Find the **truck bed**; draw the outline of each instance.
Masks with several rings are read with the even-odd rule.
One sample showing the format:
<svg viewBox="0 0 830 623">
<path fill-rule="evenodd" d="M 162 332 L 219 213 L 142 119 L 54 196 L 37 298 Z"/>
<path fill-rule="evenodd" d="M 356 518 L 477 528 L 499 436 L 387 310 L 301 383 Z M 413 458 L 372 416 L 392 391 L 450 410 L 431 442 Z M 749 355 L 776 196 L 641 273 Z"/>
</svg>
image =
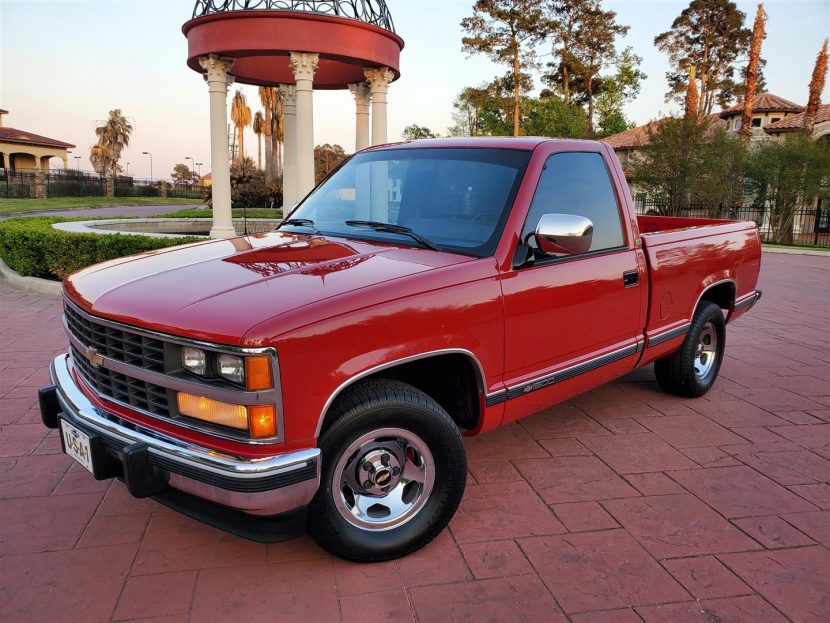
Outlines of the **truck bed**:
<svg viewBox="0 0 830 623">
<path fill-rule="evenodd" d="M 755 222 L 654 216 L 637 216 L 643 248 L 651 277 L 646 332 L 646 339 L 687 326 L 702 294 L 714 286 L 732 289 L 730 300 L 739 301 L 754 294 L 760 268 L 761 246 Z M 740 313 L 730 309 L 728 320 L 735 318 Z M 676 346 L 675 341 L 669 341 L 667 351 Z M 661 349 L 655 349 L 653 355 L 661 354 Z"/>
</svg>

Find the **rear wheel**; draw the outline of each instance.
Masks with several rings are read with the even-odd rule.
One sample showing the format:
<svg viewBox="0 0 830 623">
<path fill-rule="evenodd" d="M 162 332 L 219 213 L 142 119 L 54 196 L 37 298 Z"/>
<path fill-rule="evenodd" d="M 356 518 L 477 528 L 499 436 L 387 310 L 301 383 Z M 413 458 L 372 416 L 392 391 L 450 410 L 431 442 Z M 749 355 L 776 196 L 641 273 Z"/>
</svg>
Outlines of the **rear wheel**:
<svg viewBox="0 0 830 623">
<path fill-rule="evenodd" d="M 377 562 L 402 556 L 423 547 L 443 530 L 457 509 L 466 484 L 466 459 L 460 433 L 449 415 L 430 397 L 410 385 L 393 380 L 373 380 L 359 383 L 334 404 L 330 422 L 320 438 L 323 461 L 321 485 L 309 508 L 309 531 L 322 547 L 339 557 L 362 562 Z"/>
<path fill-rule="evenodd" d="M 698 397 L 707 393 L 717 378 L 725 349 L 725 324 L 721 308 L 714 303 L 704 302 L 696 311 L 689 330 L 683 343 L 677 351 L 655 362 L 655 372 L 658 383 L 663 390 L 676 395 L 687 397 Z"/>
</svg>

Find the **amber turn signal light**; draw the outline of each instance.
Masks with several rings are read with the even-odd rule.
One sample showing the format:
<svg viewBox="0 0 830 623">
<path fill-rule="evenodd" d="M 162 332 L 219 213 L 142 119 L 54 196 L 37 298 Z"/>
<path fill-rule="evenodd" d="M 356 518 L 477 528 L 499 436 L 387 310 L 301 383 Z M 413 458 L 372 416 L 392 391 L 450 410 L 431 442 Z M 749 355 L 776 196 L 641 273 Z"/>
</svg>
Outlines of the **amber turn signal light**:
<svg viewBox="0 0 830 623">
<path fill-rule="evenodd" d="M 260 438 L 272 437 L 276 435 L 276 410 L 274 405 L 261 405 L 257 406 L 248 406 L 250 433 L 251 438 L 259 439 Z"/>
<path fill-rule="evenodd" d="M 251 391 L 273 389 L 273 382 L 271 370 L 271 361 L 269 357 L 265 356 L 247 357 L 245 361 L 246 369 L 246 388 Z"/>
<path fill-rule="evenodd" d="M 179 392 L 176 397 L 180 414 L 211 423 L 242 430 L 248 429 L 248 411 L 245 406 L 226 403 L 203 397 Z"/>
</svg>

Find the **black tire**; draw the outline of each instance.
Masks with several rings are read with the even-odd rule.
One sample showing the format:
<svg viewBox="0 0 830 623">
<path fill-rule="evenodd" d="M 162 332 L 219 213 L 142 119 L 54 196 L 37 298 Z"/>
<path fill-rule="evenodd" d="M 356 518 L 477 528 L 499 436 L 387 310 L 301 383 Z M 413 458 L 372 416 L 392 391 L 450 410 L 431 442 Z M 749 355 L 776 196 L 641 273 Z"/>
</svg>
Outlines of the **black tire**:
<svg viewBox="0 0 830 623">
<path fill-rule="evenodd" d="M 698 397 L 707 393 L 714 383 L 718 375 L 725 349 L 725 323 L 721 308 L 712 302 L 703 302 L 695 312 L 690 328 L 682 345 L 677 351 L 655 362 L 655 373 L 658 384 L 665 392 L 684 397 Z M 713 346 L 714 352 L 710 359 L 698 358 L 699 348 L 706 347 L 705 341 L 713 336 L 717 339 Z"/>
<path fill-rule="evenodd" d="M 403 382 L 391 380 L 370 380 L 358 383 L 336 400 L 319 441 L 322 452 L 322 475 L 320 488 L 309 506 L 308 527 L 311 536 L 328 552 L 345 559 L 360 562 L 379 562 L 403 556 L 424 547 L 444 529 L 456 511 L 464 492 L 467 474 L 466 454 L 458 428 L 444 409 L 425 393 Z M 381 495 L 380 482 L 373 484 L 372 488 L 343 486 L 344 478 L 354 477 L 354 482 L 373 483 L 369 479 L 378 477 L 384 465 L 399 465 L 400 479 L 391 491 L 407 491 L 404 475 L 412 466 L 433 475 L 430 486 L 419 487 L 417 478 L 409 492 L 416 491 L 409 515 L 400 519 L 400 525 L 394 523 L 391 509 L 379 504 L 381 515 L 378 519 L 354 511 L 361 506 L 354 500 L 372 501 L 373 493 Z M 404 462 L 398 462 L 394 449 L 391 464 L 387 453 L 385 463 L 372 463 L 380 469 L 370 472 L 362 471 L 377 455 L 378 443 L 403 449 Z M 393 522 L 389 527 L 355 525 L 362 521 L 388 521 Z M 396 435 L 374 434 L 389 430 L 401 431 Z M 368 437 L 372 439 L 355 449 L 354 445 Z M 390 511 L 387 517 L 382 515 L 383 509 Z M 411 436 L 409 442 L 399 435 Z"/>
</svg>

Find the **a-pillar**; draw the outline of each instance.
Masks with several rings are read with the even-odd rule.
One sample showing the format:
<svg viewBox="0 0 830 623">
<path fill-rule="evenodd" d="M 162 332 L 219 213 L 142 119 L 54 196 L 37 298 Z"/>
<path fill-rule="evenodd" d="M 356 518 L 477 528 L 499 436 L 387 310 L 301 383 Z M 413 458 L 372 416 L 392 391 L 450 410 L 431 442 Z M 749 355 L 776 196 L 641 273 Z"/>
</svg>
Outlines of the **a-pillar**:
<svg viewBox="0 0 830 623">
<path fill-rule="evenodd" d="M 301 200 L 315 187 L 314 152 L 313 99 L 313 80 L 319 60 L 319 55 L 315 53 L 303 53 L 291 52 L 290 64 L 295 77 L 296 99 L 297 150 L 296 154 L 297 164 L 297 200 Z"/>
<path fill-rule="evenodd" d="M 394 77 L 394 73 L 389 69 L 384 67 L 378 68 L 365 69 L 364 73 L 370 86 L 372 102 L 372 135 L 371 139 L 372 145 L 378 145 L 387 143 L 387 101 L 388 85 Z"/>
<path fill-rule="evenodd" d="M 283 215 L 286 216 L 297 200 L 297 136 L 296 113 L 296 90 L 294 85 L 280 85 L 279 89 L 282 98 L 284 119 L 284 143 L 283 156 L 284 160 L 283 171 Z"/>
<path fill-rule="evenodd" d="M 233 77 L 229 75 L 233 60 L 210 55 L 199 59 L 199 63 L 205 71 L 205 79 L 208 83 L 210 98 L 210 113 L 212 196 L 213 224 L 209 234 L 213 238 L 227 238 L 235 236 L 236 232 L 233 225 L 232 214 L 229 153 L 228 152 L 229 139 L 227 121 L 227 96 L 228 88 L 233 82 Z"/>
<path fill-rule="evenodd" d="M 370 146 L 370 115 L 371 93 L 370 86 L 366 81 L 358 83 L 350 84 L 349 89 L 354 94 L 356 109 L 356 130 L 355 151 L 359 151 Z"/>
</svg>

